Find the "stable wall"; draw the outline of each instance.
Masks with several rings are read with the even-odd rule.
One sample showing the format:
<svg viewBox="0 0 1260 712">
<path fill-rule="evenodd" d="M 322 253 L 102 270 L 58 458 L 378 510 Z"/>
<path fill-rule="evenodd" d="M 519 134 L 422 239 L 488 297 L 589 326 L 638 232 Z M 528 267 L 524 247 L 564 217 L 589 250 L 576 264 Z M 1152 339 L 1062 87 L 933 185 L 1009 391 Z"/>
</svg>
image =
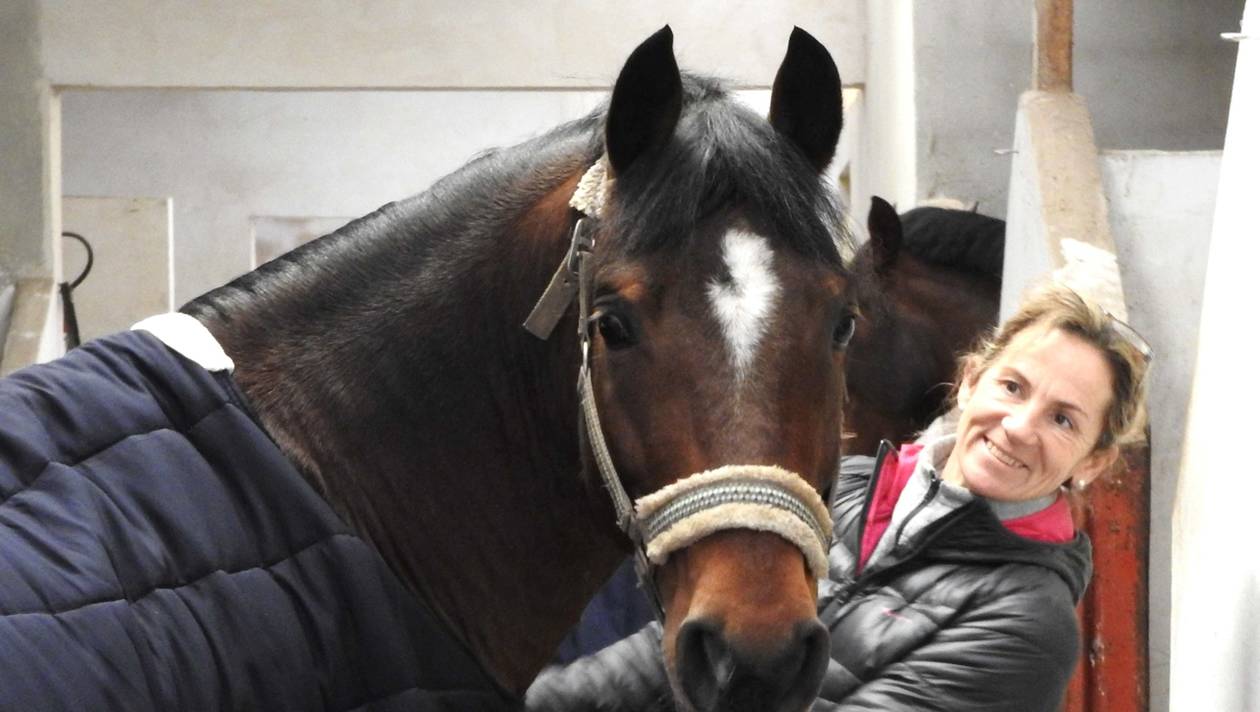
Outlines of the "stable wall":
<svg viewBox="0 0 1260 712">
<path fill-rule="evenodd" d="M 1104 149 L 1217 150 L 1223 145 L 1236 46 L 1219 38 L 1220 32 L 1237 31 L 1244 0 L 1076 0 L 1074 7 L 1074 92 L 1084 97 L 1092 118 L 1097 146 Z M 1034 3 L 1005 0 L 957 0 L 913 3 L 914 25 L 917 199 L 950 197 L 979 204 L 980 212 L 1005 216 L 1010 161 L 1005 154 L 1013 146 L 1014 110 L 1020 94 L 1031 87 Z"/>
<path fill-rule="evenodd" d="M 365 0 L 349 3 L 284 0 L 192 3 L 175 0 L 61 0 L 42 2 L 43 58 L 47 76 L 54 85 L 83 87 L 370 88 L 604 88 L 634 46 L 668 22 L 672 27 L 681 63 L 696 70 L 717 73 L 750 86 L 769 86 L 793 25 L 800 25 L 834 51 L 846 84 L 864 82 L 862 33 L 864 29 L 862 0 L 787 0 L 783 2 L 676 2 L 653 0 L 613 5 L 570 0 L 521 3 L 510 0 L 428 0 L 423 3 Z"/>
<path fill-rule="evenodd" d="M 114 196 L 160 195 L 172 198 L 174 297 L 176 306 L 255 267 L 252 234 L 260 219 L 328 218 L 365 215 L 386 203 L 418 193 L 488 148 L 512 145 L 583 115 L 607 98 L 607 93 L 566 91 L 280 92 L 115 90 L 107 91 L 69 91 L 64 94 L 64 186 L 67 194 Z M 736 95 L 759 114 L 768 111 L 769 91 L 743 90 Z M 848 162 L 843 145 L 834 166 Z M 846 89 L 846 101 L 853 101 L 856 93 Z"/>
<path fill-rule="evenodd" d="M 486 148 L 513 144 L 586 112 L 605 96 L 599 92 L 280 92 L 88 91 L 64 93 L 64 187 L 67 194 L 119 196 L 161 195 L 173 199 L 175 302 L 176 306 L 252 268 L 251 217 L 329 217 L 365 215 L 386 203 L 418 193 Z"/>
</svg>

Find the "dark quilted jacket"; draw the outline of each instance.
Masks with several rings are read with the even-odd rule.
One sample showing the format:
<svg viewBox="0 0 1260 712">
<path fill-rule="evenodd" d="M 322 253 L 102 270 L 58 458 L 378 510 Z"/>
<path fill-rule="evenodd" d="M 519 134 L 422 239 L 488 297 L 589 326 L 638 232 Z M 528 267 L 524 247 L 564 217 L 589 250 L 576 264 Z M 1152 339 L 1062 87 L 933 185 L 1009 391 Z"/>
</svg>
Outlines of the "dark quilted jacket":
<svg viewBox="0 0 1260 712">
<path fill-rule="evenodd" d="M 20 371 L 0 383 L 0 710 L 19 712 L 63 710 L 474 710 L 512 707 L 468 654 L 394 577 L 378 554 L 345 526 L 255 423 L 227 372 L 211 373 L 178 355 L 147 332 L 128 332 L 87 344 L 61 360 Z"/>
<path fill-rule="evenodd" d="M 983 500 L 975 499 L 935 522 L 871 572 L 855 578 L 851 567 L 835 566 L 836 561 L 851 561 L 858 547 L 860 525 L 875 468 L 871 458 L 849 458 L 842 469 L 834 512 L 836 525 L 830 581 L 820 582 L 819 616 L 831 631 L 831 659 L 815 711 L 933 710 L 1034 712 L 1058 710 L 1081 644 L 1074 610 L 1091 574 L 1090 544 L 1082 533 L 1069 544 L 1047 544 L 1010 534 Z M 654 623 L 637 634 L 569 666 L 545 671 L 527 693 L 527 708 L 560 712 L 570 710 L 673 712 L 659 650 L 660 628 Z"/>
</svg>

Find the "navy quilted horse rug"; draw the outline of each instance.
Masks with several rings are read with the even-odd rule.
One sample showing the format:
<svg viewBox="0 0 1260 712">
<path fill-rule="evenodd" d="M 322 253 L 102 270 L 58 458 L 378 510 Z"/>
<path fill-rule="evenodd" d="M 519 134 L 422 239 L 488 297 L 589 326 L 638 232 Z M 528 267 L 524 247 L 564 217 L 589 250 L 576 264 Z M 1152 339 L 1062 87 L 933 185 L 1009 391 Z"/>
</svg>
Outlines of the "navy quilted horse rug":
<svg viewBox="0 0 1260 712">
<path fill-rule="evenodd" d="M 198 357 L 207 345 L 177 344 L 181 324 L 162 340 L 149 331 L 131 331 L 89 343 L 58 361 L 25 369 L 0 382 L 0 710 L 28 712 L 39 710 L 474 710 L 514 708 L 516 703 L 503 694 L 435 617 L 397 580 L 374 549 L 351 532 L 259 427 L 231 377 L 226 356 Z M 191 317 L 166 314 L 157 321 L 169 325 Z"/>
</svg>

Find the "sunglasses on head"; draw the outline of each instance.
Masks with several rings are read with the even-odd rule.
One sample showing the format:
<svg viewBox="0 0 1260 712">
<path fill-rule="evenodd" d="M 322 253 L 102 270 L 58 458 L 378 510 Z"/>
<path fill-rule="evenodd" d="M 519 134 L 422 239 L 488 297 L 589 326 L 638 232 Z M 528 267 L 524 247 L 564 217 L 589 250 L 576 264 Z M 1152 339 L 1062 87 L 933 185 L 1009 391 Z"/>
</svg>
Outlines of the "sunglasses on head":
<svg viewBox="0 0 1260 712">
<path fill-rule="evenodd" d="M 1152 347 L 1131 325 L 1119 319 L 1109 312 L 1104 310 L 1113 332 L 1137 350 L 1147 365 L 1151 362 L 1153 353 Z"/>
</svg>

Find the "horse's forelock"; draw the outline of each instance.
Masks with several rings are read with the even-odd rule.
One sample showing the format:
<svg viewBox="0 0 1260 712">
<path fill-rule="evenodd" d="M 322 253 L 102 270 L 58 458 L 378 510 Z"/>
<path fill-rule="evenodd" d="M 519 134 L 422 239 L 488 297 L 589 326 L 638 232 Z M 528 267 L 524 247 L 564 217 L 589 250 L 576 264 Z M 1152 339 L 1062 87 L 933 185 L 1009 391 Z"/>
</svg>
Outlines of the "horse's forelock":
<svg viewBox="0 0 1260 712">
<path fill-rule="evenodd" d="M 729 96 L 715 80 L 685 75 L 683 112 L 674 137 L 650 160 L 642 161 L 617 178 L 611 227 L 621 250 L 631 255 L 681 247 L 701 222 L 722 210 L 735 209 L 752 222 L 762 224 L 775 243 L 810 258 L 839 266 L 841 249 L 851 243 L 851 236 L 840 216 L 839 206 L 803 155 L 762 118 Z"/>
</svg>

